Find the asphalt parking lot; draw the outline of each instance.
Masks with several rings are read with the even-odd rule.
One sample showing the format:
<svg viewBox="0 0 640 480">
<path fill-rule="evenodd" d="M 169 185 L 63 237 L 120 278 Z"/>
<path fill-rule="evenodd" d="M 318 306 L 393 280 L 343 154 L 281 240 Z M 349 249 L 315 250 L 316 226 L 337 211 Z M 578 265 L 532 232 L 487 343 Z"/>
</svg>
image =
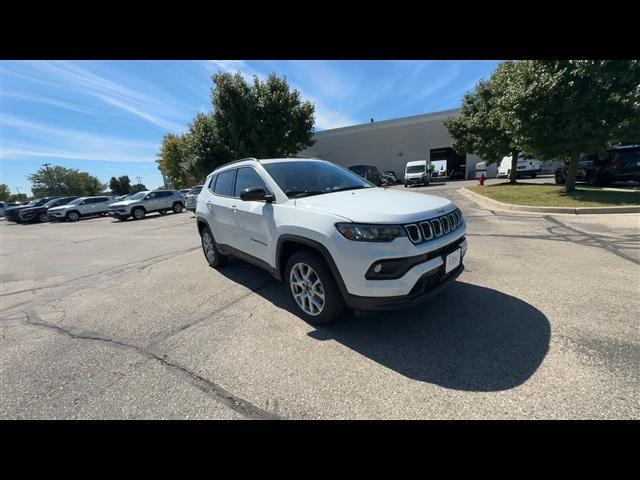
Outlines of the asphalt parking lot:
<svg viewBox="0 0 640 480">
<path fill-rule="evenodd" d="M 449 197 L 461 208 L 467 221 L 469 248 L 465 261 L 466 270 L 452 286 L 417 309 L 359 317 L 349 314 L 332 326 L 315 328 L 293 314 L 283 286 L 267 273 L 234 259 L 220 272 L 209 268 L 204 260 L 192 213 L 152 215 L 141 221 L 118 222 L 104 217 L 69 223 L 22 225 L 1 223 L 0 281 L 1 387 L 0 418 L 77 419 L 123 418 L 210 419 L 274 418 L 307 419 L 471 419 L 640 418 L 640 215 L 632 214 L 590 216 L 526 214 L 483 210 L 461 195 L 453 184 L 415 189 Z"/>
</svg>

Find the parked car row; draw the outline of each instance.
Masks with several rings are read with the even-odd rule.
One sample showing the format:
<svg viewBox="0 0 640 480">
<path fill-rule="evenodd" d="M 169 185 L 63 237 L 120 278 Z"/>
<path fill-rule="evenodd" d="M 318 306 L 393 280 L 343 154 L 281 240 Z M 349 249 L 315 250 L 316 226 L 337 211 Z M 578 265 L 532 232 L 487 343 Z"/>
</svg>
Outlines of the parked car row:
<svg viewBox="0 0 640 480">
<path fill-rule="evenodd" d="M 633 181 L 640 182 L 640 145 L 627 145 L 608 149 L 607 154 L 603 156 L 595 155 L 584 155 L 579 159 L 576 180 L 583 181 L 595 186 L 604 185 L 616 181 Z M 568 172 L 568 165 L 557 169 L 555 173 L 555 181 L 558 185 L 566 183 Z"/>
<path fill-rule="evenodd" d="M 109 215 L 120 220 L 125 220 L 131 217 L 136 220 L 144 218 L 148 213 L 157 212 L 162 215 L 169 211 L 180 213 L 184 210 L 184 200 L 180 191 L 170 190 L 141 191 L 135 194 L 122 197 L 106 196 L 96 196 L 80 197 L 76 196 L 56 197 L 50 197 L 33 200 L 27 204 L 6 208 L 4 211 L 7 221 L 19 223 L 31 223 L 51 221 L 76 221 L 84 217 Z"/>
</svg>

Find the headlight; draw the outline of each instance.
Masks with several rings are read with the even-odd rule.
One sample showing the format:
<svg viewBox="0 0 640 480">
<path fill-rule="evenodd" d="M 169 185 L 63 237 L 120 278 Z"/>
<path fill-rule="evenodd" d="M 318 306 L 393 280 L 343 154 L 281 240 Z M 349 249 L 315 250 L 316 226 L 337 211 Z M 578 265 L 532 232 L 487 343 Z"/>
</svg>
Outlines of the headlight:
<svg viewBox="0 0 640 480">
<path fill-rule="evenodd" d="M 407 236 L 404 230 L 401 226 L 393 225 L 373 225 L 349 223 L 337 223 L 335 228 L 346 238 L 355 241 L 378 242 L 390 242 L 397 238 Z"/>
</svg>

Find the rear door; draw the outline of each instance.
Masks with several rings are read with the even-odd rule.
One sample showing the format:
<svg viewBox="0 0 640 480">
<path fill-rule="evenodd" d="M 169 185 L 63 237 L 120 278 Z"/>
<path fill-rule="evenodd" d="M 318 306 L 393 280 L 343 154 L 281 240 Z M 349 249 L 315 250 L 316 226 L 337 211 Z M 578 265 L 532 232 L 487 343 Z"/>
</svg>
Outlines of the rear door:
<svg viewBox="0 0 640 480">
<path fill-rule="evenodd" d="M 207 218 L 212 229 L 214 237 L 217 243 L 227 245 L 241 250 L 239 237 L 240 233 L 235 215 L 239 199 L 234 198 L 234 188 L 236 169 L 229 169 L 217 174 L 213 188 L 213 195 L 208 198 L 206 202 Z"/>
<path fill-rule="evenodd" d="M 240 199 L 241 192 L 247 188 L 263 188 L 266 192 L 271 193 L 258 171 L 251 167 L 240 167 L 237 171 L 235 183 L 234 195 L 237 199 L 237 206 L 235 214 L 239 232 L 238 241 L 240 245 L 239 249 L 252 256 L 271 264 L 271 254 L 273 246 L 271 229 L 273 214 L 273 205 L 262 201 L 244 201 Z"/>
</svg>

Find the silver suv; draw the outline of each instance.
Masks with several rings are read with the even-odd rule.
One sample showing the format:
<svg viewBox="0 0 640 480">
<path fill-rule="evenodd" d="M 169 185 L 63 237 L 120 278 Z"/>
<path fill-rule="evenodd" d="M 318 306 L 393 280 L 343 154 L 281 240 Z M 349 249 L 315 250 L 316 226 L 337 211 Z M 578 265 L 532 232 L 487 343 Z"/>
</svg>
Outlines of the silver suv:
<svg viewBox="0 0 640 480">
<path fill-rule="evenodd" d="M 52 220 L 60 220 L 77 221 L 82 217 L 98 215 L 106 215 L 108 206 L 114 202 L 115 198 L 111 196 L 95 196 L 91 197 L 81 197 L 69 202 L 68 204 L 47 209 L 48 218 Z"/>
<path fill-rule="evenodd" d="M 130 216 L 137 220 L 143 219 L 147 213 L 158 212 L 162 215 L 171 210 L 176 213 L 181 213 L 184 208 L 184 203 L 182 195 L 179 191 L 171 190 L 156 190 L 152 191 L 145 191 L 139 192 L 131 196 L 126 200 L 114 203 L 108 207 L 108 214 L 122 221 L 127 219 Z"/>
<path fill-rule="evenodd" d="M 187 194 L 185 195 L 186 209 L 192 212 L 195 212 L 197 203 L 198 196 L 202 190 L 203 185 L 199 185 L 191 188 Z"/>
</svg>

